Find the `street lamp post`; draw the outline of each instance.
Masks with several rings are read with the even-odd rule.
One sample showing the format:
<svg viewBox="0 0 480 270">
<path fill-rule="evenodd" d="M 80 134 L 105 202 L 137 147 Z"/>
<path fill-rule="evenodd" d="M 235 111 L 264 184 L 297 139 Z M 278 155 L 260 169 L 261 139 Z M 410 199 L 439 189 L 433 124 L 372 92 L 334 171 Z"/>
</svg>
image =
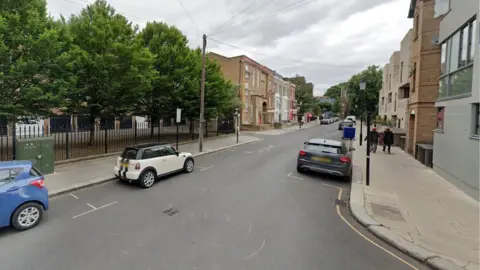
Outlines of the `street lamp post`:
<svg viewBox="0 0 480 270">
<path fill-rule="evenodd" d="M 236 141 L 238 145 L 239 142 L 239 109 L 237 108 L 235 109 L 236 123 Z"/>
<path fill-rule="evenodd" d="M 367 120 L 366 126 L 367 124 L 367 133 L 366 158 L 366 185 L 369 186 L 370 184 L 370 152 L 371 142 L 370 135 L 371 137 L 370 130 L 371 120 L 371 116 L 368 108 L 366 108 L 364 103 L 362 100 L 362 108 L 366 109 L 367 117 L 366 122 Z M 360 90 L 361 94 L 365 91 L 366 87 L 366 83 L 362 80 L 360 83 Z M 361 144 L 363 139 L 362 132 L 363 128 L 361 122 L 360 146 Z M 363 109 L 362 111 L 362 116 L 363 114 Z"/>
<path fill-rule="evenodd" d="M 363 100 L 364 92 L 366 87 L 366 83 L 363 81 L 361 81 L 359 86 L 360 86 L 360 106 L 360 118 L 361 122 L 360 129 L 360 140 L 359 145 L 362 146 L 363 138 L 363 111 L 364 107 Z"/>
</svg>

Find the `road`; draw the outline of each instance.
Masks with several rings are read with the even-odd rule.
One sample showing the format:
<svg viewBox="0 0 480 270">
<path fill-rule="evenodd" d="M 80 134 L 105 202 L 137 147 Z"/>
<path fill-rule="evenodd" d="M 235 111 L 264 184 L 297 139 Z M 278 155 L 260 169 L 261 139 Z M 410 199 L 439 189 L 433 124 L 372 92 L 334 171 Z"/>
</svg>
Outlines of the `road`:
<svg viewBox="0 0 480 270">
<path fill-rule="evenodd" d="M 349 184 L 330 176 L 297 174 L 296 169 L 296 156 L 304 141 L 313 137 L 341 138 L 341 133 L 336 130 L 337 123 L 274 136 L 261 136 L 264 140 L 197 158 L 196 171 L 191 174 L 181 174 L 161 180 L 149 190 L 115 181 L 51 199 L 51 209 L 43 223 L 35 229 L 18 234 L 9 229 L 0 230 L 0 269 L 17 270 L 78 270 L 82 269 L 121 270 L 194 270 L 277 269 L 281 270 L 356 269 L 387 269 L 391 270 L 410 269 L 429 269 L 385 245 L 368 233 L 351 218 L 346 207 L 341 204 L 339 214 L 336 209 L 336 200 L 341 187 L 344 195 L 342 199 L 347 201 Z M 359 232 L 385 248 L 380 248 L 365 239 Z M 169 207 L 173 210 L 170 215 L 164 213 Z M 400 258 L 396 258 L 384 250 L 388 250 Z M 353 230 L 346 222 L 351 223 L 357 231 Z"/>
</svg>

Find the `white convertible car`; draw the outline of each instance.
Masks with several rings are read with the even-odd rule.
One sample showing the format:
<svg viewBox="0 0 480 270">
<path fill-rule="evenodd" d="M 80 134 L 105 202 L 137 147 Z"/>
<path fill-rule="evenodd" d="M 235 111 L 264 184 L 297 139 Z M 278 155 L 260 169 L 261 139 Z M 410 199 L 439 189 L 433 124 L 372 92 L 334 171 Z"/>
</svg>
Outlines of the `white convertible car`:
<svg viewBox="0 0 480 270">
<path fill-rule="evenodd" d="M 158 177 L 167 175 L 183 171 L 190 174 L 194 169 L 194 159 L 191 153 L 179 152 L 172 146 L 168 144 L 151 143 L 147 144 L 141 144 L 126 148 L 118 159 L 113 169 L 114 175 L 118 178 L 130 182 L 138 182 L 142 188 L 150 188 Z"/>
</svg>

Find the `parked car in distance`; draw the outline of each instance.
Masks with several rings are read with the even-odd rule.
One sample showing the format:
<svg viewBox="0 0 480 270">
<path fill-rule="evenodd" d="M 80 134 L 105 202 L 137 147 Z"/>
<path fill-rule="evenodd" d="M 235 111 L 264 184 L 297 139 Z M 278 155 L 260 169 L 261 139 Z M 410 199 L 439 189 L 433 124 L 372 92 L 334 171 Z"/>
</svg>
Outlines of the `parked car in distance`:
<svg viewBox="0 0 480 270">
<path fill-rule="evenodd" d="M 353 127 L 353 122 L 349 120 L 345 120 L 343 121 L 342 121 L 339 123 L 338 130 L 344 130 L 342 129 L 346 126 L 349 127 Z"/>
<path fill-rule="evenodd" d="M 121 156 L 117 158 L 117 161 L 113 168 L 114 175 L 118 178 L 125 181 L 138 183 L 142 188 L 150 188 L 158 177 L 164 176 L 183 171 L 190 174 L 194 169 L 194 159 L 191 153 L 183 152 L 178 152 L 174 147 L 169 144 L 161 143 L 148 143 L 146 144 L 141 144 L 125 148 Z"/>
<path fill-rule="evenodd" d="M 315 138 L 309 140 L 304 143 L 304 148 L 299 151 L 297 162 L 297 172 L 302 173 L 305 171 L 309 171 L 321 173 L 325 173 L 331 175 L 343 177 L 345 180 L 350 181 L 352 173 L 352 156 L 351 154 L 354 149 L 350 147 L 350 150 L 344 142 L 319 138 Z"/>
<path fill-rule="evenodd" d="M 356 116 L 351 115 L 349 116 L 348 116 L 344 119 L 347 120 L 351 120 L 355 126 L 356 124 Z"/>
<path fill-rule="evenodd" d="M 38 170 L 34 168 L 31 161 L 9 161 L 7 162 L 0 162 L 0 227 L 12 226 L 16 229 L 21 231 L 30 229 L 38 225 L 42 218 L 44 213 L 49 207 L 48 191 L 44 184 L 44 177 Z"/>
<path fill-rule="evenodd" d="M 329 124 L 329 119 L 325 119 L 327 118 L 323 119 L 320 121 L 320 124 Z"/>
</svg>

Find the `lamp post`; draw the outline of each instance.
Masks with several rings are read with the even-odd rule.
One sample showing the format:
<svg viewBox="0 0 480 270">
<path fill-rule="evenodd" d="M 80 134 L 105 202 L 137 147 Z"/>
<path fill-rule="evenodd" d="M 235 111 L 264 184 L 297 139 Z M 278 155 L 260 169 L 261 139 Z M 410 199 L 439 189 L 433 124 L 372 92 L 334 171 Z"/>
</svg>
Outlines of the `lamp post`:
<svg viewBox="0 0 480 270">
<path fill-rule="evenodd" d="M 236 141 L 238 145 L 239 142 L 239 109 L 237 108 L 235 109 L 236 123 Z"/>
<path fill-rule="evenodd" d="M 369 186 L 370 184 L 370 151 L 371 141 L 370 136 L 371 136 L 370 132 L 371 118 L 369 110 L 365 107 L 365 103 L 362 101 L 362 108 L 366 109 L 367 115 L 366 123 L 367 127 L 367 134 L 366 159 L 366 185 Z M 366 88 L 366 84 L 364 81 L 360 81 L 360 92 L 362 95 Z M 361 122 L 360 146 L 361 145 L 363 138 L 362 132 L 363 128 Z M 362 115 L 360 116 L 363 116 L 363 111 L 362 109 Z"/>
<path fill-rule="evenodd" d="M 362 80 L 359 85 L 360 87 L 360 118 L 361 122 L 360 129 L 360 140 L 359 145 L 362 146 L 363 138 L 363 111 L 364 107 L 363 100 L 364 93 L 366 86 L 366 82 L 365 82 Z"/>
</svg>

